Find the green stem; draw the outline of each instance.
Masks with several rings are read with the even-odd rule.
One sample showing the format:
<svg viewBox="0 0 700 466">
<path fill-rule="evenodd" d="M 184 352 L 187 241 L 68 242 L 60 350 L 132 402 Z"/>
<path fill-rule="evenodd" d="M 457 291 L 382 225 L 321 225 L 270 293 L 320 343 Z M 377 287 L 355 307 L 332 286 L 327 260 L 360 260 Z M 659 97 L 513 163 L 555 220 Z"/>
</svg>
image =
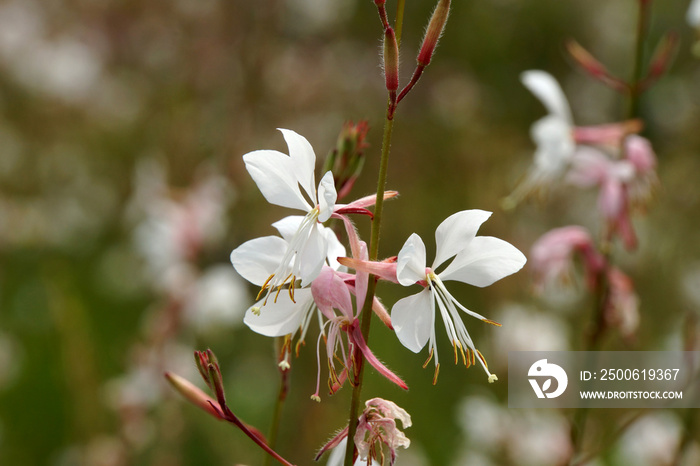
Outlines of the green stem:
<svg viewBox="0 0 700 466">
<path fill-rule="evenodd" d="M 387 177 L 389 156 L 393 126 L 393 120 L 387 117 L 385 123 L 379 172 L 374 217 L 372 222 L 369 255 L 369 261 L 377 261 L 380 236 L 380 230 L 383 210 L 385 186 Z M 351 399 L 348 429 L 348 438 L 344 466 L 353 466 L 354 442 L 354 436 L 357 428 L 364 369 L 363 359 L 359 357 L 354 361 L 357 365 L 355 381 Z M 360 317 L 361 332 L 365 342 L 369 344 L 369 336 L 372 313 L 372 306 L 377 284 L 376 276 L 370 275 L 367 291 Z M 391 103 L 389 103 L 387 113 L 388 114 Z"/>
<path fill-rule="evenodd" d="M 289 370 L 280 370 L 280 385 L 278 395 L 275 404 L 270 430 L 268 436 L 268 444 L 273 450 L 276 446 L 276 442 L 278 435 L 279 428 L 281 420 L 281 415 L 288 389 L 288 380 Z M 271 464 L 272 456 L 266 454 L 265 456 L 263 465 L 268 466 Z"/>
<path fill-rule="evenodd" d="M 638 0 L 639 8 L 636 31 L 633 73 L 628 88 L 627 118 L 631 119 L 637 117 L 639 109 L 640 83 L 642 79 L 644 52 L 650 9 L 651 0 Z M 586 343 L 585 351 L 597 351 L 602 343 L 602 337 L 605 332 L 605 317 L 604 313 L 609 299 L 608 271 L 612 262 L 609 232 L 605 232 L 600 249 L 604 257 L 605 265 L 598 278 L 596 297 L 596 306 L 592 316 L 592 330 Z M 583 445 L 586 423 L 590 409 L 585 405 L 575 413 L 571 434 L 574 454 L 575 455 L 581 452 Z"/>
<path fill-rule="evenodd" d="M 395 25 L 395 34 L 397 42 L 398 47 L 400 48 L 401 42 L 402 31 L 405 2 L 405 0 L 399 0 L 397 6 L 397 17 Z"/>
<path fill-rule="evenodd" d="M 371 229 L 369 252 L 369 261 L 376 261 L 378 257 L 381 225 L 383 213 L 384 197 L 393 127 L 393 115 L 391 99 L 388 99 L 386 117 L 385 121 L 375 203 L 374 214 Z M 357 429 L 363 381 L 364 369 L 363 358 L 359 357 L 355 359 L 356 372 L 351 400 L 348 427 L 347 447 L 343 466 L 352 466 L 355 447 L 354 437 Z M 370 275 L 365 300 L 360 315 L 362 336 L 368 345 L 372 312 L 372 305 L 376 291 L 377 277 Z M 400 47 L 404 12 L 405 0 L 399 0 L 397 6 L 397 13 L 395 25 L 395 33 L 398 46 Z"/>
<path fill-rule="evenodd" d="M 627 112 L 627 119 L 634 118 L 638 113 L 639 109 L 640 83 L 642 79 L 643 63 L 647 30 L 649 21 L 651 0 L 638 0 L 639 4 L 639 11 L 637 21 L 635 45 L 634 65 L 633 72 L 629 86 L 629 98 Z"/>
</svg>

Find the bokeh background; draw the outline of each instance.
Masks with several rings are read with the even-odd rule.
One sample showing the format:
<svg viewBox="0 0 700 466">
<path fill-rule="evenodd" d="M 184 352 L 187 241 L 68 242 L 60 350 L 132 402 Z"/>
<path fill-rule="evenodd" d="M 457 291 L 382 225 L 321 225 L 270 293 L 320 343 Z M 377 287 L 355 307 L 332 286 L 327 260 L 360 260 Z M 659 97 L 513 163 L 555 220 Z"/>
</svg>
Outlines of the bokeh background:
<svg viewBox="0 0 700 466">
<path fill-rule="evenodd" d="M 248 239 L 273 233 L 270 224 L 287 213 L 267 204 L 245 171 L 240 155 L 255 149 L 287 150 L 277 127 L 293 129 L 308 138 L 320 159 L 332 148 L 344 121 L 366 119 L 371 126 L 365 171 L 352 194 L 373 193 L 386 99 L 379 59 L 381 31 L 374 4 L 367 0 L 151 0 L 2 0 L 0 8 L 0 465 L 261 465 L 262 455 L 242 433 L 184 403 L 163 383 L 163 369 L 197 380 L 191 351 L 210 347 L 219 355 L 231 408 L 246 421 L 266 432 L 279 385 L 271 340 L 248 331 L 241 318 L 257 292 L 236 275 L 227 259 L 231 250 Z M 461 209 L 478 208 L 496 212 L 480 232 L 505 239 L 527 253 L 538 236 L 559 225 L 580 224 L 598 232 L 595 193 L 561 189 L 547 199 L 503 213 L 499 204 L 531 163 L 530 125 L 546 111 L 519 82 L 522 70 L 543 68 L 561 81 L 579 124 L 600 124 L 624 118 L 624 98 L 575 69 L 565 51 L 564 42 L 573 37 L 620 76 L 629 77 L 632 67 L 637 0 L 492 0 L 454 2 L 447 29 L 428 71 L 397 112 L 388 185 L 402 195 L 387 205 L 380 255 L 395 255 L 410 233 L 419 233 L 432 251 L 432 233 L 441 220 Z M 432 369 L 420 368 L 427 355 L 408 352 L 387 329 L 375 324 L 370 339 L 374 352 L 412 387 L 403 394 L 370 370 L 364 394 L 392 399 L 413 415 L 410 450 L 400 452 L 400 465 L 557 465 L 568 456 L 570 412 L 513 410 L 507 409 L 507 350 L 580 350 L 593 305 L 581 281 L 535 298 L 529 266 L 488 289 L 450 287 L 463 304 L 504 324 L 500 329 L 466 319 L 469 330 L 502 383 L 487 385 L 483 372 L 443 363 L 438 386 L 432 386 Z M 681 37 L 676 57 L 667 75 L 641 99 L 641 117 L 658 156 L 660 185 L 647 214 L 634 220 L 641 246 L 634 254 L 615 249 L 615 261 L 635 281 L 640 302 L 637 338 L 624 341 L 612 332 L 604 341 L 604 349 L 682 349 L 694 340 L 693 320 L 700 309 L 700 186 L 700 60 L 691 53 L 697 34 L 684 20 L 689 0 L 653 0 L 647 54 L 668 29 Z M 311 464 L 314 453 L 345 421 L 350 389 L 312 403 L 316 372 L 315 329 L 292 368 L 290 393 L 283 414 L 278 450 L 297 464 Z M 700 463 L 695 411 L 658 411 L 644 414 L 606 448 L 596 464 L 673 465 L 683 438 L 687 443 L 680 465 Z M 408 80 L 433 1 L 407 2 L 401 57 L 403 84 Z M 636 412 L 598 412 L 588 424 L 603 439 Z M 387 306 L 406 294 L 402 287 L 381 284 L 379 292 Z M 449 344 L 438 323 L 439 346 L 447 353 Z M 359 229 L 367 235 L 367 220 L 358 218 Z"/>
</svg>

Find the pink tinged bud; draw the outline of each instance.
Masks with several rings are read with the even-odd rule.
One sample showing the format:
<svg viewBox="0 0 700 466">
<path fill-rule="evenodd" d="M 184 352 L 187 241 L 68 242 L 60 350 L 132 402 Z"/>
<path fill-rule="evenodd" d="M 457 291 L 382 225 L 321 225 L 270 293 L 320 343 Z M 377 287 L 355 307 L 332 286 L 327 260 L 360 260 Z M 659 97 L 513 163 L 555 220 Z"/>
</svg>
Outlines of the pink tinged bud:
<svg viewBox="0 0 700 466">
<path fill-rule="evenodd" d="M 609 74 L 607 68 L 575 40 L 569 40 L 566 45 L 567 50 L 576 63 L 580 66 L 587 72 L 595 77 L 608 76 Z"/>
<path fill-rule="evenodd" d="M 224 419 L 221 412 L 214 407 L 219 405 L 217 402 L 205 394 L 204 392 L 187 380 L 175 374 L 167 372 L 164 375 L 173 388 L 179 392 L 186 399 L 193 404 L 199 407 L 213 416 L 218 419 Z"/>
<path fill-rule="evenodd" d="M 677 49 L 679 40 L 678 35 L 673 32 L 668 32 L 660 41 L 655 50 L 650 62 L 648 74 L 646 78 L 646 87 L 659 77 L 664 74 L 669 67 Z"/>
<path fill-rule="evenodd" d="M 209 374 L 211 386 L 215 393 L 220 406 L 226 406 L 224 390 L 222 376 L 218 364 L 214 364 L 210 363 L 208 367 Z"/>
<path fill-rule="evenodd" d="M 394 94 L 397 90 L 399 85 L 399 52 L 396 37 L 393 28 L 389 27 L 385 31 L 383 47 L 384 73 L 385 71 L 386 86 L 387 90 Z"/>
<path fill-rule="evenodd" d="M 433 53 L 442 34 L 449 15 L 450 4 L 450 0 L 439 0 L 428 25 L 424 39 L 417 60 L 418 64 L 424 67 L 430 63 Z"/>
<path fill-rule="evenodd" d="M 579 43 L 574 40 L 570 40 L 566 45 L 568 52 L 576 63 L 587 73 L 592 77 L 619 91 L 624 91 L 628 87 L 626 83 L 610 74 L 606 67 L 584 48 Z"/>
</svg>

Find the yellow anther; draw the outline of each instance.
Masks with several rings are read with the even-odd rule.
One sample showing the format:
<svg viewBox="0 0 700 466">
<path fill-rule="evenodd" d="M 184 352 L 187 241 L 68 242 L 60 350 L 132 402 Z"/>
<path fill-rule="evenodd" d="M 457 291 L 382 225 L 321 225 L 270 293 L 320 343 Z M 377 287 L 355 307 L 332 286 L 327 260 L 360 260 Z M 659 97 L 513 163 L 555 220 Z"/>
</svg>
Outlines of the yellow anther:
<svg viewBox="0 0 700 466">
<path fill-rule="evenodd" d="M 485 359 L 481 353 L 480 353 L 478 349 L 475 351 L 477 352 L 480 359 L 483 363 L 486 369 L 488 370 L 488 365 Z"/>
<path fill-rule="evenodd" d="M 295 285 L 296 277 L 292 275 L 292 278 L 289 287 L 289 295 L 292 302 L 296 303 L 295 298 L 294 300 Z"/>
<path fill-rule="evenodd" d="M 439 375 L 440 364 L 438 363 L 436 366 L 434 375 L 432 383 L 435 385 L 437 384 L 438 375 Z"/>
<path fill-rule="evenodd" d="M 271 274 L 264 283 L 261 288 L 256 298 L 256 301 L 259 300 L 263 293 L 268 289 L 268 285 L 271 280 L 273 279 L 274 275 L 275 274 Z"/>
<path fill-rule="evenodd" d="M 434 351 L 434 348 L 431 348 L 430 352 L 429 357 L 424 363 L 422 367 L 425 369 L 430 361 L 432 360 Z"/>
<path fill-rule="evenodd" d="M 467 360 L 465 352 L 463 347 L 460 344 L 460 350 L 462 357 L 463 363 L 466 367 L 467 363 Z"/>
<path fill-rule="evenodd" d="M 499 323 L 495 321 L 488 319 L 483 319 L 484 322 L 498 327 L 502 327 L 502 324 Z"/>
</svg>

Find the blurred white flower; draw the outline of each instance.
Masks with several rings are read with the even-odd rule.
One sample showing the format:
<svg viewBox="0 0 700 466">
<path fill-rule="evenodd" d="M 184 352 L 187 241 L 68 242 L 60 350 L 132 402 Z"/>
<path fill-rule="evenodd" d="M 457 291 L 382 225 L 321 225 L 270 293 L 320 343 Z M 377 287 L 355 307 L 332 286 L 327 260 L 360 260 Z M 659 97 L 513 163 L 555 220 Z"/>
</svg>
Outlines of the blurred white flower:
<svg viewBox="0 0 700 466">
<path fill-rule="evenodd" d="M 196 260 L 202 249 L 221 241 L 226 231 L 226 211 L 232 199 L 232 194 L 227 182 L 224 178 L 214 175 L 203 176 L 193 187 L 182 192 L 174 192 L 166 186 L 163 167 L 150 159 L 138 167 L 135 176 L 134 196 L 131 208 L 133 217 L 134 210 L 143 217 L 134 231 L 134 240 L 136 247 L 145 259 L 149 274 L 154 283 L 164 287 L 166 278 L 173 269 Z"/>
<path fill-rule="evenodd" d="M 507 364 L 508 351 L 569 351 L 568 327 L 556 313 L 550 313 L 538 312 L 534 309 L 518 304 L 509 304 L 501 309 L 496 315 L 496 320 L 505 323 L 501 329 L 493 334 L 493 349 L 495 356 L 502 364 Z"/>
<path fill-rule="evenodd" d="M 185 319 L 196 329 L 200 331 L 209 331 L 222 327 L 232 327 L 240 324 L 249 298 L 246 288 L 240 278 L 229 265 L 218 265 L 206 269 L 196 282 L 192 295 L 185 306 Z"/>
<path fill-rule="evenodd" d="M 698 28 L 700 27 L 700 0 L 692 0 L 687 12 L 686 17 L 687 22 L 693 27 Z"/>
<path fill-rule="evenodd" d="M 490 397 L 476 395 L 465 399 L 457 412 L 457 420 L 465 435 L 466 444 L 465 450 L 471 454 L 475 454 L 483 464 L 498 464 L 504 456 L 509 459 L 509 464 L 516 464 L 520 466 L 555 466 L 567 463 L 572 453 L 569 431 L 569 425 L 565 418 L 555 412 L 520 410 L 509 410 Z"/>
<path fill-rule="evenodd" d="M 626 430 L 617 444 L 614 455 L 617 464 L 633 464 L 637 466 L 658 466 L 671 464 L 677 452 L 683 427 L 677 416 L 670 411 L 656 411 L 648 413 L 635 422 Z"/>
</svg>

